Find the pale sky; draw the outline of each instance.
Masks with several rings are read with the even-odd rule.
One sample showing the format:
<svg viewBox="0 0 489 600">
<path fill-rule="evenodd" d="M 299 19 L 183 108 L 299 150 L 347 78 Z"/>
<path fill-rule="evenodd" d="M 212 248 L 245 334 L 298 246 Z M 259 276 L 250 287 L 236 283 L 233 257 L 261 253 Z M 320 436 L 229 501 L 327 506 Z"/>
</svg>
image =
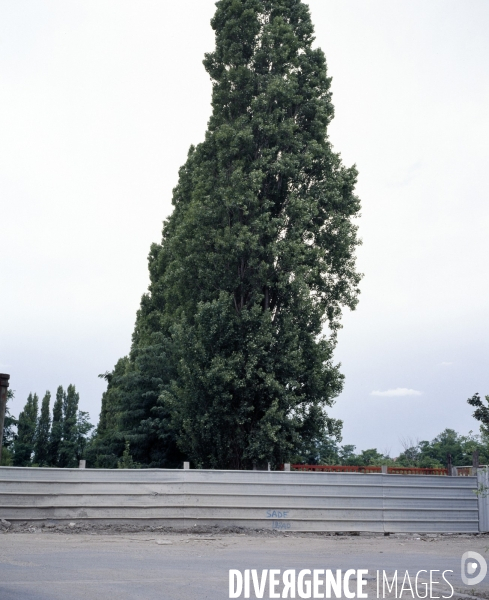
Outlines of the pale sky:
<svg viewBox="0 0 489 600">
<path fill-rule="evenodd" d="M 128 352 L 137 308 L 148 283 L 147 256 L 151 242 L 159 242 L 162 222 L 171 212 L 171 195 L 189 146 L 203 140 L 210 112 L 211 84 L 202 64 L 204 53 L 213 49 L 213 0 L 181 0 L 177 2 L 110 0 L 1 0 L 0 11 L 0 371 L 9 373 L 16 398 L 11 408 L 17 416 L 30 392 L 43 393 L 74 382 L 81 395 L 81 407 L 97 422 L 104 382 L 96 377 Z M 345 389 L 330 414 L 344 420 L 344 443 L 398 453 L 401 438 L 430 439 L 448 426 L 464 434 L 479 429 L 465 400 L 475 392 L 489 394 L 489 330 L 487 311 L 489 296 L 489 173 L 489 3 L 485 0 L 310 0 L 318 44 L 326 53 L 336 112 L 329 136 L 347 166 L 356 163 L 360 173 L 357 191 L 364 207 L 358 223 L 364 244 L 358 253 L 358 269 L 365 274 L 358 309 L 345 315 L 336 354 L 346 378 Z"/>
</svg>

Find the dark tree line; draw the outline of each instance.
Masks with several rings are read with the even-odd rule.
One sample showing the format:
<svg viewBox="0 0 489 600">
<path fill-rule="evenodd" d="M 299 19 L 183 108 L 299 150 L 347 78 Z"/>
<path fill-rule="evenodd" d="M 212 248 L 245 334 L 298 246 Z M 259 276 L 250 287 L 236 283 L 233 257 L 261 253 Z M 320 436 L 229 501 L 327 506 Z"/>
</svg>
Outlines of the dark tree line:
<svg viewBox="0 0 489 600">
<path fill-rule="evenodd" d="M 480 464 L 489 465 L 489 436 L 482 430 L 480 436 L 471 432 L 467 435 L 462 435 L 451 429 L 446 429 L 430 441 L 426 440 L 416 441 L 408 439 L 402 440 L 403 450 L 396 458 L 391 457 L 389 451 L 370 448 L 357 453 L 355 445 L 339 445 L 335 439 L 313 445 L 294 457 L 294 462 L 305 464 L 343 465 L 368 466 L 390 465 L 394 466 L 432 468 L 445 468 L 447 464 L 447 454 L 451 455 L 453 465 L 464 466 L 470 466 L 472 462 L 473 451 L 478 451 Z"/>
<path fill-rule="evenodd" d="M 9 462 L 15 466 L 77 467 L 79 460 L 83 457 L 87 443 L 87 436 L 93 427 L 88 421 L 89 417 L 88 413 L 78 410 L 79 396 L 74 385 L 69 385 L 65 392 L 62 386 L 58 386 L 51 416 L 50 406 L 51 392 L 46 392 L 39 408 L 39 399 L 37 394 L 29 394 L 26 404 L 16 420 L 9 415 L 9 421 L 5 420 L 7 433 L 4 437 L 8 451 Z M 17 434 L 13 430 L 13 425 L 17 425 Z"/>
<path fill-rule="evenodd" d="M 451 455 L 452 465 L 471 466 L 473 453 L 478 452 L 480 464 L 489 465 L 489 395 L 486 395 L 484 401 L 477 392 L 466 402 L 476 409 L 473 414 L 474 418 L 480 422 L 480 434 L 461 435 L 454 430 L 447 428 L 430 441 L 405 439 L 401 440 L 404 449 L 397 458 L 392 458 L 387 451 L 380 451 L 376 448 L 367 449 L 356 454 L 354 445 L 340 445 L 338 439 L 332 438 L 316 440 L 304 446 L 293 458 L 293 462 L 306 464 L 343 465 L 366 466 L 371 465 L 390 465 L 427 468 L 444 468 L 447 464 L 447 455 Z"/>
<path fill-rule="evenodd" d="M 57 391 L 51 418 L 50 411 L 51 393 L 46 392 L 38 415 L 38 396 L 30 394 L 18 420 L 10 414 L 8 404 L 4 427 L 4 457 L 2 464 L 15 464 L 21 466 L 39 466 L 76 467 L 79 459 L 93 452 L 93 439 L 87 443 L 86 436 L 92 427 L 88 422 L 88 414 L 78 411 L 78 396 L 74 386 L 69 386 L 66 393 L 60 385 Z M 392 458 L 388 451 L 371 448 L 357 453 L 355 445 L 340 445 L 338 438 L 332 436 L 310 442 L 291 458 L 292 463 L 365 466 L 372 465 L 388 465 L 435 468 L 446 466 L 447 453 L 451 455 L 454 465 L 471 465 L 474 450 L 478 452 L 480 464 L 489 465 L 489 395 L 483 400 L 476 394 L 466 402 L 476 408 L 473 416 L 481 423 L 479 435 L 474 434 L 462 435 L 451 429 L 446 429 L 431 440 L 414 441 L 409 439 L 402 440 L 403 450 L 397 458 Z M 143 466 L 133 460 L 130 450 L 130 444 L 126 440 L 121 458 L 113 466 L 121 468 L 139 468 Z M 13 392 L 9 389 L 8 400 L 13 399 Z M 15 435 L 15 427 L 20 425 L 19 434 Z"/>
</svg>

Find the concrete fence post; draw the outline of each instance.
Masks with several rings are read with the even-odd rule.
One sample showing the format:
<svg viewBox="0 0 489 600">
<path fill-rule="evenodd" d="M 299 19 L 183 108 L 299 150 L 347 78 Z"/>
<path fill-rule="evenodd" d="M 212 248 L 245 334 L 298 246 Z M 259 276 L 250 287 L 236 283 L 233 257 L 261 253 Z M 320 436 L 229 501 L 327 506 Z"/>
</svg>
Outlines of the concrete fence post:
<svg viewBox="0 0 489 600">
<path fill-rule="evenodd" d="M 475 490 L 477 494 L 478 502 L 479 526 L 479 532 L 489 532 L 489 470 L 486 468 L 479 468 L 477 471 L 477 490 Z"/>
<path fill-rule="evenodd" d="M 382 474 L 387 474 L 388 472 L 388 467 L 387 465 L 383 465 L 382 464 L 381 469 Z"/>
<path fill-rule="evenodd" d="M 183 464 L 183 468 L 186 469 L 190 469 L 190 463 L 188 462 L 184 462 Z"/>
<path fill-rule="evenodd" d="M 86 467 L 86 460 L 79 460 L 79 469 L 85 469 Z"/>
<path fill-rule="evenodd" d="M 290 463 L 285 463 L 284 466 L 284 471 L 291 471 L 291 467 Z"/>
<path fill-rule="evenodd" d="M 0 463 L 1 461 L 2 452 L 3 436 L 4 422 L 6 409 L 7 397 L 7 393 L 9 382 L 10 375 L 6 374 L 0 374 Z"/>
</svg>

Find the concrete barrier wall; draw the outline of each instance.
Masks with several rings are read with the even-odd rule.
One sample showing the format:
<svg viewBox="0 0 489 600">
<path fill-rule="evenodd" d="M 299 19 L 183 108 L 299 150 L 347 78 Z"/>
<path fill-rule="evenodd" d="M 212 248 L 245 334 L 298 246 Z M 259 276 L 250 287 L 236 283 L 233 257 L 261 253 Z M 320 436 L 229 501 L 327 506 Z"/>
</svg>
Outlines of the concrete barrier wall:
<svg viewBox="0 0 489 600">
<path fill-rule="evenodd" d="M 121 470 L 53 469 L 0 467 L 0 517 L 9 521 L 70 521 L 125 522 L 141 521 L 180 528 L 201 525 L 235 526 L 259 529 L 272 529 L 298 531 L 419 532 L 479 532 L 479 512 L 476 477 L 411 476 L 378 474 L 192 470 Z"/>
</svg>

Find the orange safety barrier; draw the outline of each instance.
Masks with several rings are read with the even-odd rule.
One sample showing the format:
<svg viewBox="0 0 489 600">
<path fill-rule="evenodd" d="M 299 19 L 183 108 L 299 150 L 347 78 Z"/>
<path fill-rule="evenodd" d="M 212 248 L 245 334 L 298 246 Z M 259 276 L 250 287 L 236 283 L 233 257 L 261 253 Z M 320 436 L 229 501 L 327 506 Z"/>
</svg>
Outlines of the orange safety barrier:
<svg viewBox="0 0 489 600">
<path fill-rule="evenodd" d="M 457 475 L 460 476 L 469 476 L 473 475 L 473 471 L 472 467 L 457 467 Z"/>
<path fill-rule="evenodd" d="M 339 465 L 313 465 L 291 464 L 291 470 L 296 471 L 327 472 L 358 473 L 382 473 L 382 466 L 365 466 Z M 447 476 L 447 469 L 443 468 L 427 468 L 405 467 L 387 466 L 387 474 L 418 475 L 430 475 Z M 460 472 L 459 475 L 466 475 L 466 472 Z M 284 470 L 282 465 L 281 470 Z"/>
<path fill-rule="evenodd" d="M 291 465 L 291 470 L 298 471 L 307 471 L 330 472 L 348 472 L 371 473 L 381 473 L 381 466 L 361 466 L 339 465 L 303 465 L 297 464 L 295 465 Z"/>
<path fill-rule="evenodd" d="M 389 466 L 387 470 L 388 474 L 425 475 L 441 475 L 439 476 L 447 475 L 447 469 L 443 468 L 425 468 L 405 467 L 401 467 Z"/>
</svg>

